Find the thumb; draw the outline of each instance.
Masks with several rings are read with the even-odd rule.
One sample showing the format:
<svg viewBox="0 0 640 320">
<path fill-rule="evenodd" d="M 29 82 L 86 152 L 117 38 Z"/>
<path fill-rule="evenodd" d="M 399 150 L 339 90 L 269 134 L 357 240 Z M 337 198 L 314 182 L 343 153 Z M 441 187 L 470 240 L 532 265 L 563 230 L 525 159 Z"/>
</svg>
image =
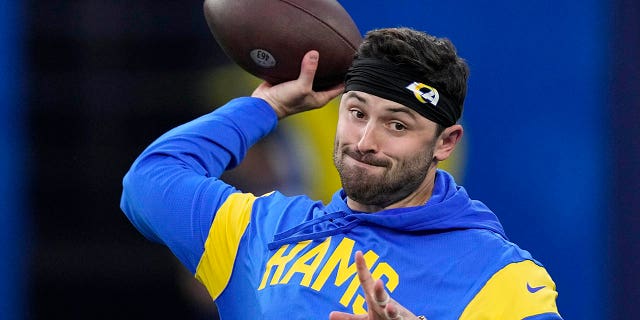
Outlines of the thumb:
<svg viewBox="0 0 640 320">
<path fill-rule="evenodd" d="M 298 79 L 300 81 L 307 87 L 311 88 L 312 87 L 315 74 L 318 67 L 319 59 L 319 52 L 314 50 L 310 50 L 312 51 L 307 52 L 303 58 L 301 65 L 301 70 Z"/>
</svg>

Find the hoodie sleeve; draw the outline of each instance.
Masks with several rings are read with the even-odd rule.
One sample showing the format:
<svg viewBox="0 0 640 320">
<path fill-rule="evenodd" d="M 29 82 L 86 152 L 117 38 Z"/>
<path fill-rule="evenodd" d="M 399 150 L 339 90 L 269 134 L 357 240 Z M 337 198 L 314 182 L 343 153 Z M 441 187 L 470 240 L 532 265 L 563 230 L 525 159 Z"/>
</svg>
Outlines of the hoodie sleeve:
<svg viewBox="0 0 640 320">
<path fill-rule="evenodd" d="M 459 319 L 463 320 L 470 319 L 511 319 L 544 320 L 561 320 L 556 304 L 557 293 L 555 284 L 545 269 L 530 259 L 509 264 L 498 271 L 491 277 L 468 305 Z"/>
<path fill-rule="evenodd" d="M 213 112 L 171 130 L 156 140 L 136 159 L 124 178 L 120 207 L 132 224 L 148 239 L 168 246 L 180 261 L 190 270 L 194 272 L 202 254 L 210 228 L 216 213 L 230 195 L 239 191 L 218 179 L 223 172 L 236 166 L 241 162 L 250 147 L 273 130 L 277 124 L 277 116 L 268 104 L 259 98 L 236 98 Z"/>
</svg>

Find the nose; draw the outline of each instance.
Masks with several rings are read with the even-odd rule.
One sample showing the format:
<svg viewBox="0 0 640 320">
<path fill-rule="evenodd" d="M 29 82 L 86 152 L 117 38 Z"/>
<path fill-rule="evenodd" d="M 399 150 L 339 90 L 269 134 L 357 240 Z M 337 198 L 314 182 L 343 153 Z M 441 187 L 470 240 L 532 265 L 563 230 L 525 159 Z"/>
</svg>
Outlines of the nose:
<svg viewBox="0 0 640 320">
<path fill-rule="evenodd" d="M 367 125 L 362 127 L 360 132 L 361 136 L 357 144 L 357 148 L 360 153 L 376 153 L 379 147 L 379 143 L 377 135 L 377 131 L 375 127 L 372 123 L 368 123 Z"/>
</svg>

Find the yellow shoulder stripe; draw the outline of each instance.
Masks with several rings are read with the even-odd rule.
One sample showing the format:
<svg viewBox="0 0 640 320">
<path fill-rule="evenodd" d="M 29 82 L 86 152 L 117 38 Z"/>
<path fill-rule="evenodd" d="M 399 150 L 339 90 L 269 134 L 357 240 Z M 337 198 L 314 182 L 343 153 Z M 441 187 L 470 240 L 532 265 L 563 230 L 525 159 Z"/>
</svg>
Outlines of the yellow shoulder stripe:
<svg viewBox="0 0 640 320">
<path fill-rule="evenodd" d="M 521 262 L 509 264 L 494 274 L 468 305 L 459 319 L 463 320 L 496 319 L 521 319 L 538 314 L 549 313 L 557 313 L 556 299 L 557 295 L 555 284 L 544 268 L 529 260 L 525 260 Z"/>
<path fill-rule="evenodd" d="M 230 196 L 220 208 L 216 214 L 214 219 L 207 239 L 205 243 L 205 249 L 196 270 L 196 277 L 207 289 L 214 301 L 218 297 L 227 285 L 230 279 L 238 249 L 240 241 L 245 231 L 250 219 L 252 207 L 256 198 L 253 194 L 247 193 L 235 193 Z"/>
</svg>

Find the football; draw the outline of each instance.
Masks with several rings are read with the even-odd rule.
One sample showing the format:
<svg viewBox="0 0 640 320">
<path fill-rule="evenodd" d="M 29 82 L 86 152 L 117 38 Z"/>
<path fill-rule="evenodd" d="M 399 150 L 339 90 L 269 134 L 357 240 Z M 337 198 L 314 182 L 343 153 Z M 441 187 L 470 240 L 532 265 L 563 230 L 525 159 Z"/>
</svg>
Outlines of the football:
<svg viewBox="0 0 640 320">
<path fill-rule="evenodd" d="M 305 53 L 311 50 L 317 50 L 320 55 L 319 65 L 314 79 L 314 89 L 319 90 L 329 88 L 343 81 L 358 46 L 362 40 L 361 34 L 348 12 L 335 0 L 205 0 L 203 7 L 207 24 L 216 41 L 228 57 L 246 71 L 272 84 L 276 84 L 298 78 L 301 61 Z"/>
</svg>

